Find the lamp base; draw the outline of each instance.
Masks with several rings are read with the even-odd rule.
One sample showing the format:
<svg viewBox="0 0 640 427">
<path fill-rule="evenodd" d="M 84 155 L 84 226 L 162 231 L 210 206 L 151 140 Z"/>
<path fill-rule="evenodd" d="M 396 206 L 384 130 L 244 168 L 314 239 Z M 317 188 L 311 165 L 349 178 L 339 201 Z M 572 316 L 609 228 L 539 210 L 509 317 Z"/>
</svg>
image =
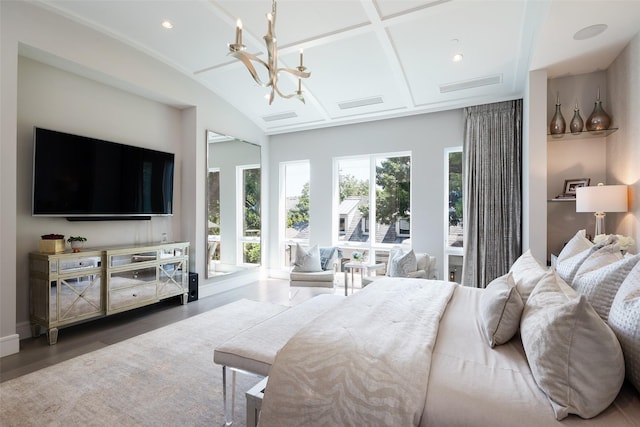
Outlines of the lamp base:
<svg viewBox="0 0 640 427">
<path fill-rule="evenodd" d="M 595 232 L 594 238 L 599 235 L 601 234 L 605 234 L 605 215 L 607 215 L 603 212 L 597 212 L 593 215 L 596 217 Z"/>
</svg>

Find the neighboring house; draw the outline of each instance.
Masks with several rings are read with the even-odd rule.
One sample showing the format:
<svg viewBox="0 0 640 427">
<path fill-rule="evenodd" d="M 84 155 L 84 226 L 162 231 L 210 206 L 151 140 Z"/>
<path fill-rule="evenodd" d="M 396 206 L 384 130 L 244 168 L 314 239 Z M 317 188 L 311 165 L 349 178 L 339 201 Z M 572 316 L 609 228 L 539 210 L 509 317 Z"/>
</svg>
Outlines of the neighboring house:
<svg viewBox="0 0 640 427">
<path fill-rule="evenodd" d="M 364 217 L 359 207 L 362 206 L 368 206 L 368 201 L 366 196 L 349 196 L 342 201 L 339 206 L 340 224 L 340 241 L 349 242 L 361 242 L 368 241 L 371 237 L 369 219 Z M 375 242 L 385 243 L 394 243 L 399 244 L 409 237 L 409 221 L 402 219 L 398 223 L 384 224 L 376 224 L 375 231 Z"/>
</svg>

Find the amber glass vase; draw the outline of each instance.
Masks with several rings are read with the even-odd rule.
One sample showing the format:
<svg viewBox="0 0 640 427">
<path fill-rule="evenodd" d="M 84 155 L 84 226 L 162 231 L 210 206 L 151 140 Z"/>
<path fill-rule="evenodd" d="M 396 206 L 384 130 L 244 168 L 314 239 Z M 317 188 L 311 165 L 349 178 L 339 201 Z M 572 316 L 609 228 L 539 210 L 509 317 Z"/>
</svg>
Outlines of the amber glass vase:
<svg viewBox="0 0 640 427">
<path fill-rule="evenodd" d="M 600 90 L 598 87 L 597 98 L 594 106 L 594 110 L 588 118 L 586 124 L 586 129 L 589 131 L 603 131 L 610 128 L 611 121 L 610 117 L 603 108 L 600 98 Z"/>
<path fill-rule="evenodd" d="M 561 105 L 559 101 L 559 94 L 557 95 L 556 108 L 555 113 L 550 123 L 550 134 L 555 135 L 561 135 L 565 133 L 566 127 L 566 123 L 564 118 L 561 112 Z"/>
</svg>

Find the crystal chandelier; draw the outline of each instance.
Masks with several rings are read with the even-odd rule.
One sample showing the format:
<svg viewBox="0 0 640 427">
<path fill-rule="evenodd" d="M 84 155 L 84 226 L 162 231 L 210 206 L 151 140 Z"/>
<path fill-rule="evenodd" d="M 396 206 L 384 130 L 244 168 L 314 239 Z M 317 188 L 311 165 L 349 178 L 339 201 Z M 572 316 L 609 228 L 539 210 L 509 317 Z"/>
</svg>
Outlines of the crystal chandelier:
<svg viewBox="0 0 640 427">
<path fill-rule="evenodd" d="M 255 81 L 261 86 L 266 87 L 271 87 L 271 91 L 269 97 L 269 104 L 272 104 L 276 93 L 281 97 L 286 99 L 296 97 L 304 103 L 305 101 L 302 94 L 301 83 L 302 78 L 306 78 L 310 77 L 310 72 L 306 72 L 306 68 L 303 64 L 303 52 L 301 48 L 300 53 L 300 63 L 295 69 L 287 68 L 278 68 L 278 54 L 277 41 L 275 32 L 276 20 L 276 0 L 273 0 L 272 7 L 272 12 L 267 14 L 268 26 L 267 34 L 264 37 L 267 49 L 268 59 L 266 63 L 255 55 L 246 52 L 246 47 L 242 42 L 242 23 L 239 18 L 237 22 L 235 43 L 229 45 L 229 51 L 228 55 L 230 55 L 241 61 L 246 67 Z M 278 87 L 278 76 L 280 72 L 286 72 L 298 77 L 298 87 L 296 92 L 286 95 L 281 92 Z M 260 79 L 252 61 L 262 64 L 268 71 L 268 81 L 264 82 Z"/>
</svg>

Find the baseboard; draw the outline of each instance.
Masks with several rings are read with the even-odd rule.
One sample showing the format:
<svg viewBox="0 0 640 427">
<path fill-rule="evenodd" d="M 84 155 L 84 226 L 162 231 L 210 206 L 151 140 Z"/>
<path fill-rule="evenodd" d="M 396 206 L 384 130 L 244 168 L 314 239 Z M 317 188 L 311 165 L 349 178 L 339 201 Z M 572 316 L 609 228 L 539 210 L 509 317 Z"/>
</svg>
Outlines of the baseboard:
<svg viewBox="0 0 640 427">
<path fill-rule="evenodd" d="M 199 299 L 237 288 L 259 280 L 260 276 L 258 269 L 254 269 L 246 272 L 238 272 L 231 274 L 229 278 L 225 278 L 224 276 L 218 277 L 213 281 L 200 285 L 198 288 Z"/>
<path fill-rule="evenodd" d="M 22 321 L 24 322 L 17 323 L 16 326 L 16 332 L 21 338 L 19 339 L 24 339 L 32 337 L 32 330 L 30 321 Z"/>
<path fill-rule="evenodd" d="M 12 334 L 4 337 L 0 337 L 0 357 L 4 357 L 9 355 L 14 354 L 19 352 L 19 339 L 20 335 L 16 334 Z"/>
</svg>

